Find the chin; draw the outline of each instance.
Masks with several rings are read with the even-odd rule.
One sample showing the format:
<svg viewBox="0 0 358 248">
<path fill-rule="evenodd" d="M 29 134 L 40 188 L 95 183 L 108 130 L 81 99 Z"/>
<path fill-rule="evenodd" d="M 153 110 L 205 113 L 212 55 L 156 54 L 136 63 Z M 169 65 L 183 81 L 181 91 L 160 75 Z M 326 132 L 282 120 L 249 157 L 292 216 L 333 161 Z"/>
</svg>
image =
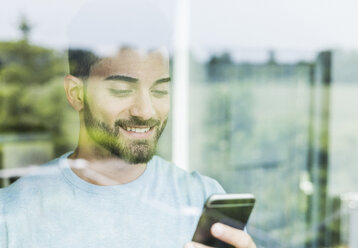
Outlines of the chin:
<svg viewBox="0 0 358 248">
<path fill-rule="evenodd" d="M 125 159 L 124 157 L 124 160 L 131 164 L 140 164 L 147 163 L 151 160 L 154 155 L 155 154 L 151 154 L 147 156 L 140 155 L 138 156 L 130 156 L 132 157 Z"/>
<path fill-rule="evenodd" d="M 139 144 L 123 149 L 116 149 L 111 151 L 113 155 L 131 164 L 139 164 L 148 163 L 152 158 L 155 155 L 156 149 L 147 145 L 138 145 Z"/>
</svg>

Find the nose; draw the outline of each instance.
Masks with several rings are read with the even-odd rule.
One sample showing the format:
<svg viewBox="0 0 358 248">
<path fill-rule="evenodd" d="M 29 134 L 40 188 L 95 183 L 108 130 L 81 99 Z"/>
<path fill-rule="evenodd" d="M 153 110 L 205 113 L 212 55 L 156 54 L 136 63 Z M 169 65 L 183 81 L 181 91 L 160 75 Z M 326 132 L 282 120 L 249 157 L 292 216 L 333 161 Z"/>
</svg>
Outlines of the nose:
<svg viewBox="0 0 358 248">
<path fill-rule="evenodd" d="M 155 116 L 155 111 L 152 100 L 150 95 L 143 92 L 144 93 L 138 93 L 137 97 L 134 100 L 133 104 L 130 109 L 130 112 L 131 116 L 134 116 L 144 120 L 147 120 Z"/>
</svg>

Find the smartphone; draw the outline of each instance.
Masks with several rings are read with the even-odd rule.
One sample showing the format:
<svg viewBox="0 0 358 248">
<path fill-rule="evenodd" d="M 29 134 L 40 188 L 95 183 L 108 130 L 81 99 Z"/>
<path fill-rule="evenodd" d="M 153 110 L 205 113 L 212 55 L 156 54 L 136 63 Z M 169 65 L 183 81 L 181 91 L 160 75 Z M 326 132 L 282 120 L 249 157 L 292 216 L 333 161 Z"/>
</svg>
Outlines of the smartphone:
<svg viewBox="0 0 358 248">
<path fill-rule="evenodd" d="M 211 235 L 210 230 L 211 227 L 214 223 L 219 222 L 233 227 L 239 229 L 244 230 L 255 203 L 255 197 L 251 194 L 214 194 L 209 197 L 206 202 L 204 208 L 203 212 L 200 218 L 195 232 L 192 240 L 209 246 L 217 247 L 221 248 L 234 247 L 217 239 Z"/>
</svg>

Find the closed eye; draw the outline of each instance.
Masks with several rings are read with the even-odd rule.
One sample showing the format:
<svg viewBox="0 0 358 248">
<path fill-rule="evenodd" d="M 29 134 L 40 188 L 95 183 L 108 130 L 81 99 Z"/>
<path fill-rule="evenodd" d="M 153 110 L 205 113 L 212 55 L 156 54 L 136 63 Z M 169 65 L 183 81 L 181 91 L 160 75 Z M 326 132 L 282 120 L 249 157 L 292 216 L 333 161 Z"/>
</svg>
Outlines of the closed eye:
<svg viewBox="0 0 358 248">
<path fill-rule="evenodd" d="M 112 94 L 116 96 L 121 97 L 127 96 L 133 92 L 133 90 L 123 90 L 113 89 L 109 89 L 109 90 L 111 93 Z"/>
<path fill-rule="evenodd" d="M 163 96 L 168 95 L 169 91 L 168 93 L 168 90 L 152 90 L 151 92 L 156 95 L 159 96 Z"/>
</svg>

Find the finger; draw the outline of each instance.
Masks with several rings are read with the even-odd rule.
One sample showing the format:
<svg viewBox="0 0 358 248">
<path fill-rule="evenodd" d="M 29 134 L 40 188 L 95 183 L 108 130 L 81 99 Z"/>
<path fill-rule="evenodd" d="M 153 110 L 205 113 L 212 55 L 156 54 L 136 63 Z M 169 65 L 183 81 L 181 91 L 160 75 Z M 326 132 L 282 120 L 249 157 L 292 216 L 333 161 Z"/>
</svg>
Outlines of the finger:
<svg viewBox="0 0 358 248">
<path fill-rule="evenodd" d="M 235 228 L 219 223 L 215 223 L 211 228 L 211 232 L 213 236 L 221 240 L 238 248 L 256 248 L 256 246 L 251 237 L 246 233 L 245 232 Z"/>
<path fill-rule="evenodd" d="M 191 242 L 187 243 L 184 247 L 185 248 L 212 248 L 214 247 L 204 245 L 196 242 Z"/>
</svg>

